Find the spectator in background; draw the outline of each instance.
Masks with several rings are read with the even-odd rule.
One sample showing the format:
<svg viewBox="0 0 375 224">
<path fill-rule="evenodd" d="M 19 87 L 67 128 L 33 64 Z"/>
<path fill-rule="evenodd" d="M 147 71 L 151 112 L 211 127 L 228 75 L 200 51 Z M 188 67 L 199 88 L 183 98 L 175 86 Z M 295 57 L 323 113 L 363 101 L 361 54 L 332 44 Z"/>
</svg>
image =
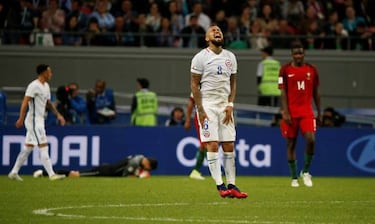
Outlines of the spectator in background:
<svg viewBox="0 0 375 224">
<path fill-rule="evenodd" d="M 108 39 L 103 33 L 100 27 L 99 26 L 98 21 L 95 17 L 91 18 L 90 17 L 87 28 L 82 39 L 82 45 L 85 46 L 103 46 L 108 44 Z"/>
<path fill-rule="evenodd" d="M 185 25 L 188 26 L 191 22 L 190 17 L 193 15 L 197 16 L 198 23 L 205 31 L 209 28 L 211 24 L 211 20 L 210 17 L 203 12 L 203 6 L 201 2 L 199 1 L 195 1 L 192 6 L 192 12 L 189 14 L 185 16 Z"/>
<path fill-rule="evenodd" d="M 244 49 L 248 48 L 248 45 L 247 40 L 249 36 L 249 30 L 244 26 L 239 26 L 237 17 L 233 16 L 232 16 L 227 19 L 227 32 L 223 34 L 226 36 L 225 41 L 225 45 L 227 48 L 236 49 Z"/>
<path fill-rule="evenodd" d="M 160 13 L 158 4 L 155 2 L 150 4 L 149 12 L 146 16 L 146 24 L 150 26 L 154 32 L 156 32 L 160 29 L 161 23 L 161 18 L 162 18 Z"/>
<path fill-rule="evenodd" d="M 6 25 L 5 22 L 7 19 L 7 17 L 10 6 L 9 6 L 11 2 L 7 0 L 0 0 L 0 28 L 1 30 L 5 28 Z"/>
<path fill-rule="evenodd" d="M 261 11 L 259 17 L 261 19 L 266 23 L 264 24 L 267 24 L 276 18 L 275 13 L 274 14 L 273 9 L 271 5 L 269 4 L 265 4 L 261 7 Z"/>
<path fill-rule="evenodd" d="M 250 27 L 252 20 L 253 22 L 252 18 L 251 11 L 250 7 L 246 6 L 242 9 L 238 22 L 240 28 L 244 30 L 246 34 L 249 34 L 250 32 L 251 27 Z"/>
<path fill-rule="evenodd" d="M 133 6 L 131 1 L 129 0 L 121 0 L 119 8 L 115 8 L 113 9 L 113 13 L 116 18 L 118 17 L 122 17 L 123 19 L 123 32 L 122 41 L 124 46 L 145 46 L 140 44 L 142 44 L 140 38 L 135 34 L 139 32 L 141 33 L 145 31 L 138 28 L 142 25 L 138 26 L 138 12 L 134 10 L 133 11 Z M 115 28 L 119 30 L 119 27 Z M 119 18 L 118 21 L 116 22 L 119 22 Z"/>
<path fill-rule="evenodd" d="M 324 49 L 336 49 L 336 40 L 335 36 L 336 32 L 336 25 L 339 21 L 338 19 L 338 15 L 337 11 L 331 11 L 328 16 L 328 20 L 326 21 L 325 22 L 323 26 L 323 30 L 325 38 L 324 41 Z"/>
<path fill-rule="evenodd" d="M 137 91 L 133 97 L 132 101 L 131 110 L 131 124 L 135 126 L 157 126 L 157 121 L 158 103 L 157 96 L 155 92 L 149 90 L 149 81 L 145 78 L 137 78 Z"/>
<path fill-rule="evenodd" d="M 172 111 L 169 119 L 165 122 L 165 126 L 183 126 L 185 123 L 185 115 L 184 110 L 180 107 L 175 107 Z"/>
<path fill-rule="evenodd" d="M 47 29 L 51 32 L 52 32 L 55 45 L 61 45 L 62 43 L 61 36 L 61 32 L 64 30 L 65 26 L 65 12 L 59 7 L 59 3 L 58 0 L 49 0 L 48 3 L 47 8 L 43 11 L 42 12 L 41 20 L 42 20 L 45 27 Z"/>
<path fill-rule="evenodd" d="M 183 29 L 185 22 L 184 24 L 184 19 L 183 15 L 179 12 L 177 8 L 177 4 L 176 0 L 172 0 L 167 3 L 167 5 L 168 9 L 165 17 L 169 19 L 171 26 L 173 34 L 176 35 Z"/>
<path fill-rule="evenodd" d="M 269 45 L 265 30 L 266 31 L 267 30 L 266 25 L 263 20 L 259 19 L 254 20 L 251 25 L 250 35 L 249 40 L 250 38 L 250 45 L 252 49 L 256 49 L 259 50 Z"/>
<path fill-rule="evenodd" d="M 51 47 L 55 46 L 53 34 L 48 28 L 46 22 L 46 20 L 39 20 L 39 24 L 38 29 L 34 29 L 32 33 L 30 35 L 30 44 L 37 46 Z"/>
<path fill-rule="evenodd" d="M 154 32 L 151 26 L 147 24 L 146 23 L 146 15 L 144 14 L 139 14 L 138 17 L 138 21 L 137 30 L 134 31 L 140 35 L 136 37 L 134 37 L 136 41 L 136 45 L 142 47 L 147 46 L 145 47 L 150 47 L 157 46 L 156 39 L 155 35 L 154 37 Z M 127 32 L 125 35 L 131 39 L 131 32 Z M 125 39 L 128 40 L 128 38 Z"/>
<path fill-rule="evenodd" d="M 341 50 L 339 49 L 348 50 L 349 48 L 349 35 L 347 31 L 346 29 L 345 31 L 343 24 L 340 22 L 338 22 L 335 27 L 334 39 L 335 43 L 335 48 L 333 49 Z"/>
<path fill-rule="evenodd" d="M 72 46 L 80 46 L 82 43 L 82 37 L 80 31 L 79 25 L 78 23 L 78 19 L 76 15 L 72 15 L 69 17 L 67 17 L 66 26 L 65 30 L 62 33 L 62 43 L 63 45 Z"/>
<path fill-rule="evenodd" d="M 258 95 L 259 93 L 258 100 L 258 105 L 263 106 L 271 106 L 275 107 L 279 106 L 280 91 L 278 88 L 278 81 L 279 71 L 281 66 L 279 61 L 273 58 L 273 49 L 270 45 L 261 50 L 262 54 L 262 61 L 258 65 L 257 69 L 257 73 Z"/>
<path fill-rule="evenodd" d="M 357 26 L 359 23 L 364 24 L 365 28 L 367 26 L 364 18 L 360 16 L 357 16 L 355 10 L 352 6 L 347 6 L 345 10 L 345 17 L 342 21 L 343 24 L 345 29 L 348 31 L 350 36 L 354 34 L 356 31 Z"/>
<path fill-rule="evenodd" d="M 186 16 L 188 14 L 189 10 L 188 4 L 187 0 L 176 0 L 177 10 L 181 15 Z"/>
<path fill-rule="evenodd" d="M 196 15 L 192 15 L 188 18 L 190 19 L 190 24 L 182 29 L 181 32 L 182 40 L 182 44 L 183 48 L 204 48 L 206 45 L 205 36 L 205 31 L 203 27 L 198 24 L 198 18 Z"/>
<path fill-rule="evenodd" d="M 294 33 L 294 29 L 291 27 L 289 25 L 287 20 L 282 18 L 283 19 L 277 20 L 277 24 L 275 28 L 271 33 L 271 38 L 272 46 L 276 49 L 289 49 L 290 45 L 291 40 L 292 41 L 291 36 L 293 39 Z"/>
<path fill-rule="evenodd" d="M 338 112 L 332 107 L 328 107 L 324 109 L 323 113 L 322 126 L 325 127 L 340 127 L 345 123 L 346 119 L 346 117 Z"/>
<path fill-rule="evenodd" d="M 245 5 L 250 8 L 251 14 L 251 21 L 254 21 L 259 15 L 260 14 L 258 5 L 258 1 L 256 0 L 247 0 Z"/>
<path fill-rule="evenodd" d="M 306 37 L 304 41 L 304 45 L 306 49 L 322 49 L 323 47 L 323 41 L 321 37 L 325 36 L 324 35 L 324 34 L 320 29 L 317 20 L 309 20 L 305 25 L 306 30 L 304 31 L 303 35 L 306 35 Z"/>
<path fill-rule="evenodd" d="M 299 27 L 300 29 L 300 22 L 301 22 L 303 18 L 305 13 L 304 8 L 302 1 L 298 0 L 290 0 L 284 2 L 282 10 L 283 18 L 285 18 L 288 20 L 288 24 L 293 27 L 296 31 L 298 33 L 300 32 Z"/>
<path fill-rule="evenodd" d="M 14 3 L 10 5 L 12 6 L 6 16 L 5 31 L 4 37 L 5 35 L 4 43 L 11 44 L 19 44 L 23 45 L 25 44 L 29 44 L 30 39 L 29 39 L 31 31 L 38 27 L 38 22 L 39 18 L 38 12 L 32 9 L 31 0 L 20 0 L 18 4 Z M 5 10 L 5 8 L 0 9 L 0 13 L 1 15 L 1 10 Z"/>
<path fill-rule="evenodd" d="M 324 21 L 326 16 L 324 15 L 326 14 L 325 11 L 323 4 L 322 5 L 321 1 L 315 0 L 307 0 L 306 4 L 306 8 L 312 8 L 314 9 L 314 13 L 316 16 L 320 21 Z"/>
<path fill-rule="evenodd" d="M 107 31 L 112 28 L 113 28 L 115 24 L 115 20 L 113 15 L 108 11 L 108 0 L 98 0 L 96 6 L 96 10 L 90 14 L 89 18 L 96 18 L 100 27 L 102 31 Z"/>
<path fill-rule="evenodd" d="M 178 40 L 179 40 L 178 36 L 175 36 L 173 32 L 172 27 L 170 23 L 169 19 L 164 17 L 164 18 L 161 19 L 161 25 L 159 29 L 156 33 L 156 45 L 159 47 L 178 47 L 179 43 Z"/>
<path fill-rule="evenodd" d="M 124 19 L 124 23 L 128 26 L 131 24 L 136 24 L 137 22 L 138 13 L 137 11 L 133 9 L 133 6 L 132 1 L 128 0 L 122 0 L 120 3 L 120 4 L 119 8 L 115 8 L 111 11 L 114 11 L 112 12 L 115 17 L 120 16 L 122 16 Z"/>
<path fill-rule="evenodd" d="M 355 30 L 350 37 L 350 47 L 351 49 L 362 50 L 372 50 L 372 45 L 373 35 L 371 31 L 369 31 L 365 23 L 363 22 L 359 22 L 356 27 Z"/>
<path fill-rule="evenodd" d="M 82 0 L 71 0 L 71 10 L 67 15 L 66 17 L 69 18 L 73 16 L 74 16 L 77 18 L 77 22 L 78 30 L 83 30 L 87 27 L 88 23 L 88 16 L 85 11 L 84 13 L 83 7 Z"/>
<path fill-rule="evenodd" d="M 306 8 L 304 18 L 300 23 L 300 24 L 301 25 L 299 29 L 301 32 L 301 34 L 306 35 L 306 39 L 304 43 L 304 47 L 307 49 L 321 49 L 323 45 L 323 41 L 318 37 L 323 36 L 324 36 L 323 27 L 323 22 L 319 19 L 315 9 L 312 5 L 310 5 Z"/>
<path fill-rule="evenodd" d="M 114 27 L 109 30 L 110 32 L 109 36 L 108 34 L 108 39 L 109 45 L 114 46 L 122 46 L 126 45 L 126 36 L 124 24 L 124 18 L 121 16 L 116 16 L 115 19 L 115 23 Z"/>
<path fill-rule="evenodd" d="M 87 109 L 90 123 L 93 124 L 103 124 L 110 123 L 116 116 L 115 98 L 114 97 L 113 90 L 109 88 L 106 88 L 106 82 L 103 80 L 97 80 L 95 84 L 95 89 L 89 90 L 86 96 L 87 105 Z"/>
<path fill-rule="evenodd" d="M 218 10 L 215 15 L 215 20 L 214 18 L 213 24 L 216 24 L 221 29 L 224 34 L 225 32 L 226 34 L 228 25 L 227 21 L 227 18 L 225 12 L 225 10 L 223 9 L 219 10 Z"/>
</svg>

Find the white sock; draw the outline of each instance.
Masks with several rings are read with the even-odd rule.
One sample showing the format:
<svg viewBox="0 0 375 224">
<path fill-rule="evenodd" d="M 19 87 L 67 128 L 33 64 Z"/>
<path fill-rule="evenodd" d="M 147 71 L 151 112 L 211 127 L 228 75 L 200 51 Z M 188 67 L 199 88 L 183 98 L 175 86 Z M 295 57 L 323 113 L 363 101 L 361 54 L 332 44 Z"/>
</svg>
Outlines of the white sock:
<svg viewBox="0 0 375 224">
<path fill-rule="evenodd" d="M 33 149 L 33 147 L 24 146 L 24 148 L 20 151 L 18 155 L 15 163 L 11 171 L 11 173 L 18 173 L 20 169 L 29 156 Z"/>
<path fill-rule="evenodd" d="M 40 149 L 41 161 L 43 165 L 49 176 L 50 177 L 54 175 L 55 175 L 55 173 L 52 167 L 51 161 L 50 159 L 48 150 L 49 150 L 48 146 L 38 148 Z"/>
<path fill-rule="evenodd" d="M 235 160 L 235 156 L 233 152 L 224 152 L 223 159 L 223 163 L 226 177 L 227 183 L 227 184 L 231 184 L 235 185 L 236 173 Z"/>
<path fill-rule="evenodd" d="M 219 160 L 219 153 L 217 152 L 207 152 L 207 160 L 209 169 L 212 177 L 216 183 L 216 185 L 220 185 L 223 184 L 222 176 L 221 172 L 221 168 Z"/>
</svg>

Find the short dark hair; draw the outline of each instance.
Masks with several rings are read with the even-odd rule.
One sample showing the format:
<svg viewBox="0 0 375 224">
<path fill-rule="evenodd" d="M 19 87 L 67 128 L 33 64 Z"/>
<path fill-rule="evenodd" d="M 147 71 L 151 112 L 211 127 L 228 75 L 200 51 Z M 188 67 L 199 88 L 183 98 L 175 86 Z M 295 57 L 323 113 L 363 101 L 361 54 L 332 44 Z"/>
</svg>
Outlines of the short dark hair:
<svg viewBox="0 0 375 224">
<path fill-rule="evenodd" d="M 149 81 L 145 78 L 138 78 L 137 81 L 141 86 L 143 88 L 147 88 L 145 89 L 149 88 Z"/>
<path fill-rule="evenodd" d="M 150 157 L 146 158 L 149 160 L 150 164 L 151 170 L 153 170 L 157 169 L 158 163 L 158 161 L 156 159 L 152 158 L 148 158 Z"/>
<path fill-rule="evenodd" d="M 261 51 L 266 53 L 271 56 L 273 55 L 273 50 L 272 46 L 267 46 L 263 48 L 262 47 Z"/>
<path fill-rule="evenodd" d="M 45 64 L 39 64 L 38 66 L 37 64 L 36 71 L 38 75 L 39 75 L 48 69 L 49 65 Z"/>
<path fill-rule="evenodd" d="M 303 44 L 297 41 L 295 43 L 294 41 L 291 45 L 291 51 L 293 51 L 293 49 L 297 49 L 301 48 L 304 49 L 304 48 Z"/>
<path fill-rule="evenodd" d="M 175 107 L 172 111 L 170 116 L 173 117 L 175 112 L 178 111 L 182 112 L 183 114 L 184 112 L 184 111 L 182 107 Z"/>
</svg>

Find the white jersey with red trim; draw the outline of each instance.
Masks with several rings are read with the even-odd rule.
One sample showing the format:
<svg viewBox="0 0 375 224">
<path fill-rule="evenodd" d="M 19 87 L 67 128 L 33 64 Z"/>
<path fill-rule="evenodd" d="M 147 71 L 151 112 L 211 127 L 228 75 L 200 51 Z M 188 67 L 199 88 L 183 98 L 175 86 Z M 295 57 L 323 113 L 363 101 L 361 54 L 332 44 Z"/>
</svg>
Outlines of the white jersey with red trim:
<svg viewBox="0 0 375 224">
<path fill-rule="evenodd" d="M 224 49 L 218 54 L 212 52 L 209 48 L 205 48 L 198 53 L 194 56 L 191 62 L 191 73 L 201 75 L 200 89 L 201 93 L 202 104 L 218 105 L 227 104 L 228 102 L 228 97 L 230 93 L 230 78 L 232 74 L 237 74 L 237 63 L 236 56 L 231 52 L 225 49 Z"/>
</svg>

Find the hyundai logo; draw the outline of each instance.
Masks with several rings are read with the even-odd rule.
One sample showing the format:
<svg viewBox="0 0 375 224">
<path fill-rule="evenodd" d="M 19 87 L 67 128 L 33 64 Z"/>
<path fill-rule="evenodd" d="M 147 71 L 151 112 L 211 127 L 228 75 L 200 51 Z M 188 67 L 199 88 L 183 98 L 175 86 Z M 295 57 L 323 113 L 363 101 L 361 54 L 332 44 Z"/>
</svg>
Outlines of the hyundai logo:
<svg viewBox="0 0 375 224">
<path fill-rule="evenodd" d="M 375 173 L 375 135 L 369 135 L 360 138 L 352 142 L 349 146 L 347 152 L 347 157 L 351 164 L 357 168 L 364 171 L 371 173 Z"/>
</svg>

